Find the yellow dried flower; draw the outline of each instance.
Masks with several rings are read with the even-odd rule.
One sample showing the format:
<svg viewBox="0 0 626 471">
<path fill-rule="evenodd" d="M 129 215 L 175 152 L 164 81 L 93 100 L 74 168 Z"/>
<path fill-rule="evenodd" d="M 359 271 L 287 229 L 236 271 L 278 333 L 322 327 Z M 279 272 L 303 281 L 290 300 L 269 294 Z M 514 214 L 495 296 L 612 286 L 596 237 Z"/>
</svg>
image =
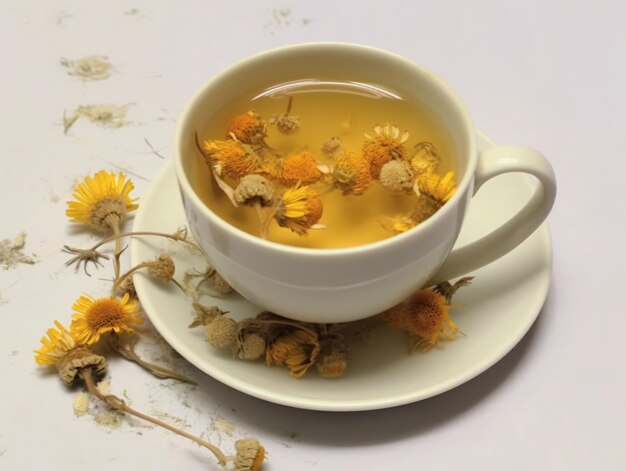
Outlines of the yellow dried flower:
<svg viewBox="0 0 626 471">
<path fill-rule="evenodd" d="M 263 446 L 254 438 L 236 440 L 235 444 L 236 454 L 233 464 L 234 464 L 234 471 L 259 471 L 265 459 L 266 452 Z"/>
<path fill-rule="evenodd" d="M 256 175 L 246 175 L 241 179 L 234 192 L 234 199 L 238 204 L 251 205 L 258 203 L 262 206 L 268 206 L 272 204 L 274 197 L 274 190 L 267 179 L 260 175 Z"/>
<path fill-rule="evenodd" d="M 266 124 L 260 115 L 252 111 L 247 111 L 249 112 L 237 116 L 232 120 L 228 127 L 228 134 L 238 141 L 249 144 L 257 144 L 263 142 L 266 135 Z"/>
<path fill-rule="evenodd" d="M 289 188 L 279 200 L 276 206 L 275 218 L 278 224 L 282 227 L 286 227 L 303 237 L 311 227 L 318 223 L 323 213 L 323 203 L 317 192 L 311 189 L 307 186 Z"/>
<path fill-rule="evenodd" d="M 398 128 L 387 123 L 384 125 L 374 127 L 374 136 L 370 136 L 369 134 L 365 134 L 366 140 L 363 145 L 363 157 L 367 160 L 370 165 L 370 171 L 373 179 L 378 179 L 383 165 L 394 159 L 404 159 L 406 156 L 406 151 L 403 144 L 409 139 L 409 133 L 406 131 L 401 134 Z"/>
<path fill-rule="evenodd" d="M 207 325 L 205 335 L 206 339 L 211 346 L 219 348 L 222 348 L 230 346 L 234 344 L 236 340 L 237 330 L 237 322 L 228 316 L 222 315 L 216 317 Z"/>
<path fill-rule="evenodd" d="M 390 309 L 383 314 L 383 318 L 387 324 L 396 329 L 403 330 L 410 334 L 414 341 L 413 349 L 422 347 L 422 351 L 426 351 L 438 344 L 442 338 L 453 340 L 460 331 L 449 315 L 449 307 L 444 296 L 429 289 L 420 289 L 404 303 Z"/>
<path fill-rule="evenodd" d="M 271 341 L 266 350 L 266 365 L 275 364 L 279 366 L 285 365 L 289 368 L 291 376 L 298 378 L 302 377 L 306 372 L 315 362 L 320 351 L 320 345 L 316 336 L 306 330 L 297 329 L 278 337 Z"/>
<path fill-rule="evenodd" d="M 54 323 L 56 327 L 48 329 L 47 336 L 41 338 L 42 347 L 35 351 L 35 361 L 40 365 L 56 365 L 60 359 L 64 357 L 67 353 L 80 345 L 70 331 L 65 328 L 59 321 L 55 320 Z"/>
<path fill-rule="evenodd" d="M 135 186 L 122 172 L 116 176 L 114 172 L 99 171 L 92 177 L 87 176 L 75 189 L 73 195 L 75 200 L 67 202 L 66 214 L 72 222 L 84 223 L 96 230 L 102 232 L 106 232 L 124 219 L 128 212 L 136 209 L 139 205 L 133 204 L 138 198 L 131 198 L 130 193 Z"/>
<path fill-rule="evenodd" d="M 206 152 L 207 164 L 213 167 L 218 174 L 237 179 L 255 172 L 261 163 L 261 158 L 249 148 L 245 148 L 241 143 L 235 140 L 205 140 L 203 143 L 203 148 Z"/>
<path fill-rule="evenodd" d="M 447 172 L 445 176 L 442 177 L 436 174 L 429 174 L 423 175 L 418 178 L 418 184 L 420 192 L 425 195 L 429 196 L 434 200 L 438 202 L 442 205 L 452 197 L 456 191 L 456 184 L 454 180 L 454 172 Z"/>
<path fill-rule="evenodd" d="M 399 160 L 392 160 L 383 165 L 379 177 L 381 185 L 389 191 L 396 192 L 410 192 L 413 190 L 414 178 L 413 172 L 410 165 L 407 162 Z"/>
<path fill-rule="evenodd" d="M 353 152 L 346 152 L 337 159 L 333 172 L 333 179 L 337 187 L 342 190 L 343 194 L 361 195 L 366 190 L 371 180 L 370 166 L 367 160 Z"/>
<path fill-rule="evenodd" d="M 314 154 L 310 152 L 301 152 L 291 155 L 282 161 L 279 172 L 281 183 L 288 185 L 294 185 L 299 183 L 305 185 L 309 185 L 317 182 L 322 179 L 323 175 L 319 168 Z"/>
<path fill-rule="evenodd" d="M 88 295 L 84 294 L 76 301 L 72 307 L 75 312 L 72 317 L 71 330 L 72 335 L 82 343 L 89 345 L 96 343 L 102 334 L 109 332 L 119 333 L 124 332 L 133 333 L 134 326 L 143 322 L 137 301 L 131 301 L 127 293 L 121 299 L 110 297 L 95 299 Z"/>
</svg>

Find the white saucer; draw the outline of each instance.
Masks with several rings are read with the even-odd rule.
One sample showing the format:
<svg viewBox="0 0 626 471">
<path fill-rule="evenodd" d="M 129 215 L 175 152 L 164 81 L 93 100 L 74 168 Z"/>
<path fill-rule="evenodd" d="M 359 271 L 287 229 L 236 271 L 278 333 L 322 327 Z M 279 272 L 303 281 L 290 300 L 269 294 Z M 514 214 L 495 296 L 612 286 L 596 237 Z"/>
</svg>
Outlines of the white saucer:
<svg viewBox="0 0 626 471">
<path fill-rule="evenodd" d="M 401 334 L 382 326 L 376 333 L 376 343 L 372 345 L 358 344 L 353 346 L 348 368 L 343 376 L 337 379 L 322 379 L 313 368 L 302 380 L 291 378 L 286 369 L 266 367 L 262 362 L 248 362 L 232 358 L 229 353 L 213 349 L 204 341 L 202 328 L 188 329 L 193 316 L 190 301 L 179 291 L 144 276 L 134 276 L 135 284 L 142 306 L 155 327 L 168 343 L 192 364 L 217 380 L 247 394 L 272 402 L 305 409 L 336 411 L 374 410 L 415 402 L 447 391 L 477 376 L 506 355 L 525 335 L 539 314 L 549 288 L 552 258 L 551 242 L 548 228 L 545 223 L 517 249 L 490 265 L 473 273 L 476 277 L 472 285 L 459 291 L 453 300 L 466 306 L 453 311 L 453 318 L 465 336 L 425 353 L 407 354 L 408 342 Z M 458 244 L 462 245 L 501 224 L 523 205 L 532 192 L 533 180 L 525 174 L 512 174 L 498 177 L 487 183 L 474 198 Z M 172 162 L 164 167 L 141 200 L 133 230 L 172 232 L 186 223 Z M 164 251 L 172 254 L 176 260 L 178 278 L 192 266 L 202 270 L 206 267 L 199 257 L 164 238 L 134 238 L 131 243 L 131 258 L 134 265 Z M 261 310 L 236 294 L 225 298 L 206 299 L 237 317 L 250 317 Z M 480 134 L 479 142 L 482 147 L 494 145 L 489 139 Z"/>
</svg>

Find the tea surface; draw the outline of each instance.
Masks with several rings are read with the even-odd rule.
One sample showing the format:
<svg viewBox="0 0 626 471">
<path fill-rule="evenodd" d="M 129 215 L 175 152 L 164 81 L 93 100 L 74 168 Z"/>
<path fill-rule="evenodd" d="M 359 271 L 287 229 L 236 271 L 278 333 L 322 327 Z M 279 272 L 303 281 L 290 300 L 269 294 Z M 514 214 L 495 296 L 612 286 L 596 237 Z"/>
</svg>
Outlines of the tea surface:
<svg viewBox="0 0 626 471">
<path fill-rule="evenodd" d="M 277 159 L 305 151 L 313 153 L 318 163 L 328 166 L 331 173 L 339 155 L 346 151 L 362 156 L 365 134 L 376 137 L 374 126 L 382 126 L 382 130 L 392 133 L 394 125 L 400 132 L 399 140 L 404 131 L 408 131 L 408 140 L 403 144 L 408 156 L 418 143 L 429 142 L 441 159 L 435 171 L 440 175 L 453 170 L 453 146 L 444 129 L 426 108 L 391 92 L 367 84 L 308 80 L 277 85 L 253 96 L 249 95 L 221 110 L 205 129 L 198 130 L 200 139 L 227 139 L 226 130 L 233 117 L 252 110 L 267 122 L 265 144 L 280 154 Z M 411 192 L 391 192 L 374 178 L 362 195 L 346 194 L 334 185 L 332 175 L 328 175 L 321 181 L 309 186 L 320 194 L 323 205 L 323 214 L 318 223 L 325 228 L 308 230 L 304 237 L 274 222 L 269 225 L 268 239 L 279 243 L 306 248 L 339 248 L 363 245 L 394 236 L 398 232 L 390 229 L 388 222 L 409 215 L 415 208 L 417 196 Z M 196 165 L 194 187 L 207 206 L 225 221 L 253 235 L 261 235 L 258 215 L 254 208 L 244 206 L 234 207 L 206 170 L 199 168 L 206 165 L 199 156 Z M 286 113 L 290 101 L 289 117 L 297 117 L 299 126 L 293 133 L 282 134 L 272 122 L 272 118 Z M 341 148 L 331 155 L 321 150 L 330 138 L 339 138 Z M 277 195 L 282 194 L 289 186 L 275 185 Z M 234 187 L 238 183 L 231 179 L 223 178 Z"/>
</svg>

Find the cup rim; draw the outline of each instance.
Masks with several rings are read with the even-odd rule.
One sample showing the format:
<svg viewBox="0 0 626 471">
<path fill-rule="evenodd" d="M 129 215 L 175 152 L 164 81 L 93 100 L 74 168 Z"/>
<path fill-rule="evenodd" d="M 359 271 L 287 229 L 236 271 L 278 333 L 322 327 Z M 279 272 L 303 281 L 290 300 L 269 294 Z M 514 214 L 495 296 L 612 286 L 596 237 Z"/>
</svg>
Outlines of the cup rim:
<svg viewBox="0 0 626 471">
<path fill-rule="evenodd" d="M 351 256 L 373 251 L 382 250 L 414 238 L 427 232 L 450 212 L 464 196 L 473 178 L 477 161 L 476 133 L 469 111 L 459 96 L 443 79 L 426 67 L 396 53 L 372 46 L 346 42 L 335 42 L 329 41 L 300 43 L 277 47 L 247 56 L 227 66 L 211 77 L 197 90 L 185 106 L 178 120 L 175 133 L 174 153 L 175 169 L 180 188 L 206 218 L 223 230 L 232 234 L 250 244 L 266 250 L 271 250 L 287 254 L 312 257 L 326 257 Z M 247 64 L 290 51 L 320 48 L 331 47 L 372 52 L 382 56 L 387 56 L 409 68 L 413 68 L 425 74 L 453 104 L 463 123 L 469 150 L 466 170 L 454 194 L 437 212 L 415 227 L 381 240 L 355 246 L 335 248 L 313 248 L 293 246 L 263 239 L 244 231 L 222 219 L 203 202 L 194 189 L 184 169 L 182 144 L 189 130 L 188 122 L 198 100 L 207 93 L 213 84 Z"/>
</svg>

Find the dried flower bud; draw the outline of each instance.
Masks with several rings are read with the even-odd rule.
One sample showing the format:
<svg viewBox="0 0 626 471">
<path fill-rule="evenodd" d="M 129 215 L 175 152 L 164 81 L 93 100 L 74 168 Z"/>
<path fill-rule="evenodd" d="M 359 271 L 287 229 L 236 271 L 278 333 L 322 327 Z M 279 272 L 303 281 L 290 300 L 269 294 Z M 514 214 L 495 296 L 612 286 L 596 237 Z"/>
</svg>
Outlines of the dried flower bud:
<svg viewBox="0 0 626 471">
<path fill-rule="evenodd" d="M 214 275 L 210 278 L 214 289 L 221 295 L 226 295 L 232 293 L 234 290 L 230 284 L 216 271 Z"/>
<path fill-rule="evenodd" d="M 252 438 L 248 439 L 241 439 L 235 442 L 236 455 L 234 459 L 234 471 L 259 471 L 265 458 L 265 449 L 256 439 Z"/>
<path fill-rule="evenodd" d="M 392 160 L 382 166 L 379 177 L 381 185 L 386 189 L 393 192 L 411 192 L 413 188 L 414 176 L 410 166 L 407 162 L 399 160 Z"/>
<path fill-rule="evenodd" d="M 236 321 L 229 317 L 224 315 L 222 315 L 213 319 L 207 326 L 205 335 L 208 343 L 214 347 L 221 348 L 228 347 L 234 344 L 236 340 L 237 330 L 238 326 Z"/>
<path fill-rule="evenodd" d="M 86 368 L 91 368 L 95 376 L 101 376 L 106 372 L 107 366 L 106 359 L 103 357 L 94 353 L 86 347 L 77 347 L 69 352 L 59 360 L 56 366 L 60 377 L 67 386 L 71 386 L 74 382 L 80 370 Z"/>
<path fill-rule="evenodd" d="M 122 294 L 128 294 L 129 298 L 132 299 L 137 299 L 137 294 L 132 276 L 127 276 L 120 285 L 120 289 L 122 292 Z"/>
<path fill-rule="evenodd" d="M 280 133 L 286 135 L 292 134 L 294 132 L 300 127 L 300 120 L 298 116 L 296 116 L 285 114 L 271 117 L 269 123 L 275 125 Z"/>
<path fill-rule="evenodd" d="M 321 148 L 323 153 L 329 156 L 333 156 L 341 147 L 341 137 L 334 136 L 326 140 L 323 144 Z"/>
<path fill-rule="evenodd" d="M 321 376 L 327 378 L 333 378 L 341 376 L 344 372 L 347 366 L 348 356 L 348 350 L 347 346 L 343 340 L 339 338 L 332 337 L 324 340 L 321 345 L 321 351 L 316 363 L 316 368 Z"/>
<path fill-rule="evenodd" d="M 236 357 L 246 360 L 255 360 L 260 358 L 265 354 L 266 346 L 266 341 L 264 336 L 257 332 L 248 332 L 243 334 L 240 340 L 239 338 L 233 352 Z"/>
<path fill-rule="evenodd" d="M 197 327 L 201 325 L 207 325 L 211 322 L 216 318 L 226 313 L 216 306 L 205 306 L 197 302 L 192 304 L 196 315 L 192 323 L 187 327 L 192 328 Z"/>
<path fill-rule="evenodd" d="M 172 280 L 174 276 L 175 272 L 175 265 L 173 260 L 170 256 L 165 254 L 161 254 L 155 261 L 151 262 L 148 268 L 151 275 L 159 280 L 164 282 L 168 282 Z"/>
<path fill-rule="evenodd" d="M 235 201 L 239 204 L 251 205 L 258 202 L 263 206 L 268 206 L 272 204 L 274 197 L 274 191 L 269 182 L 266 178 L 260 175 L 245 175 L 235 189 L 234 195 Z"/>
<path fill-rule="evenodd" d="M 383 165 L 392 160 L 397 159 L 404 159 L 406 152 L 403 144 L 408 140 L 409 134 L 405 131 L 401 136 L 398 128 L 387 123 L 383 126 L 376 126 L 374 129 L 374 136 L 365 135 L 367 139 L 363 145 L 363 157 L 370 163 L 371 178 L 378 179 Z"/>
</svg>

